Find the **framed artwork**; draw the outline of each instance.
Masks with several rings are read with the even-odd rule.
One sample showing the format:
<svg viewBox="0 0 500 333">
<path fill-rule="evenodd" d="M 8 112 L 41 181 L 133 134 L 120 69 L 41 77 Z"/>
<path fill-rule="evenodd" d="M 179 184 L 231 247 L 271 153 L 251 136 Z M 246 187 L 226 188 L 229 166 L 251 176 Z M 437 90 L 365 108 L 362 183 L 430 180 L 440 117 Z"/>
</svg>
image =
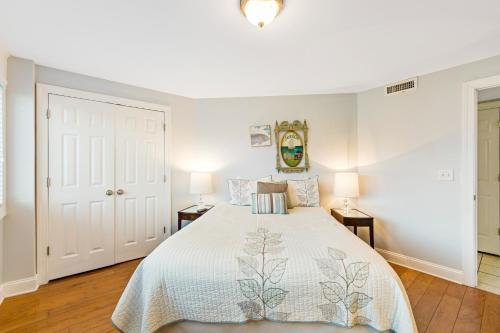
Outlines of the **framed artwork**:
<svg viewBox="0 0 500 333">
<path fill-rule="evenodd" d="M 271 125 L 259 125 L 255 126 L 250 126 L 250 137 L 251 145 L 252 147 L 256 147 L 271 146 L 272 142 L 271 141 L 272 134 L 271 136 Z"/>
<path fill-rule="evenodd" d="M 308 146 L 308 127 L 306 121 L 302 122 L 296 120 L 291 123 L 284 121 L 279 124 L 276 121 L 275 134 L 275 138 L 277 143 L 276 168 L 278 172 L 293 173 L 305 172 L 310 168 L 307 150 Z"/>
</svg>

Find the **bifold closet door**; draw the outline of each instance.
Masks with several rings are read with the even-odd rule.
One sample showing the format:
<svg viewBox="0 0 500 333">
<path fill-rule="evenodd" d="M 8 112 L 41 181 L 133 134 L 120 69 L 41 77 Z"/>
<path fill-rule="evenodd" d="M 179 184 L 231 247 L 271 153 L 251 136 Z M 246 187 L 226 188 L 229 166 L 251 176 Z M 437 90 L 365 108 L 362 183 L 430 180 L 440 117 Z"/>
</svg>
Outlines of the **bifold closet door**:
<svg viewBox="0 0 500 333">
<path fill-rule="evenodd" d="M 116 239 L 115 249 L 116 262 L 120 262 L 146 256 L 163 240 L 165 222 L 167 215 L 167 196 L 165 180 L 164 113 L 153 111 L 127 107 L 119 107 L 115 113 L 116 131 L 116 173 L 115 177 L 116 185 L 116 213 L 115 217 Z"/>
<path fill-rule="evenodd" d="M 114 105 L 61 96 L 49 95 L 49 105 L 51 116 L 49 123 L 49 237 L 50 253 L 48 264 L 49 280 L 113 264 L 115 260 L 114 245 L 115 228 L 114 223 L 114 197 L 105 191 L 114 190 Z"/>
</svg>

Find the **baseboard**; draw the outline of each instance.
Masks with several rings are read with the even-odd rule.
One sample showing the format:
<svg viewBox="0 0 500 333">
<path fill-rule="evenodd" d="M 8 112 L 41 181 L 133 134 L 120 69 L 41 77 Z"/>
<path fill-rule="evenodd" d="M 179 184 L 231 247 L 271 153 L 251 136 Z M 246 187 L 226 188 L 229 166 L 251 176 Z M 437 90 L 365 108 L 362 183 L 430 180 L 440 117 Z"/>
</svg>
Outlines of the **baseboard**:
<svg viewBox="0 0 500 333">
<path fill-rule="evenodd" d="M 377 252 L 381 254 L 386 260 L 392 263 L 412 269 L 447 280 L 451 281 L 456 283 L 463 284 L 463 271 L 454 269 L 446 266 L 439 265 L 434 263 L 404 255 L 386 250 L 377 248 Z"/>
<path fill-rule="evenodd" d="M 28 278 L 13 281 L 4 283 L 5 284 L 0 285 L 0 303 L 5 298 L 27 293 L 35 291 L 38 289 L 37 277 L 36 276 Z"/>
</svg>

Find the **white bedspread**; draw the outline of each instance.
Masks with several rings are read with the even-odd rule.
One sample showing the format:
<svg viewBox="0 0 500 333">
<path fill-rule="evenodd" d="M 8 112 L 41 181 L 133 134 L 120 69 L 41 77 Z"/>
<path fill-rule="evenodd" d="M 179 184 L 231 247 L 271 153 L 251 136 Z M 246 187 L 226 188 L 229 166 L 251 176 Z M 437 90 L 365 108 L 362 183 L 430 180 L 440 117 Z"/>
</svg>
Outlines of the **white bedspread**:
<svg viewBox="0 0 500 333">
<path fill-rule="evenodd" d="M 398 276 L 382 257 L 334 219 L 323 208 L 295 208 L 287 215 L 252 215 L 249 207 L 240 207 L 222 203 L 164 242 L 141 262 L 129 282 L 112 316 L 113 323 L 124 332 L 152 332 L 167 324 L 182 320 L 210 323 L 238 323 L 262 319 L 293 322 L 324 322 L 343 326 L 368 325 L 380 331 L 391 329 L 399 333 L 417 332 L 409 301 Z"/>
</svg>

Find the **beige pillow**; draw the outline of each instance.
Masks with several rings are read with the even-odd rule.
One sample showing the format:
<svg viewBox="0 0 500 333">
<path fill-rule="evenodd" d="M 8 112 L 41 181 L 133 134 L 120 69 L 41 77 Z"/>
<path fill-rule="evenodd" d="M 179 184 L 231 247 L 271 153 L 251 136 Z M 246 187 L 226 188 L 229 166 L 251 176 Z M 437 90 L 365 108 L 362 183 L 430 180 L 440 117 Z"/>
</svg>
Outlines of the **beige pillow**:
<svg viewBox="0 0 500 333">
<path fill-rule="evenodd" d="M 257 193 L 261 194 L 278 193 L 286 193 L 287 191 L 288 185 L 285 180 L 285 182 L 258 182 L 257 185 Z"/>
</svg>

